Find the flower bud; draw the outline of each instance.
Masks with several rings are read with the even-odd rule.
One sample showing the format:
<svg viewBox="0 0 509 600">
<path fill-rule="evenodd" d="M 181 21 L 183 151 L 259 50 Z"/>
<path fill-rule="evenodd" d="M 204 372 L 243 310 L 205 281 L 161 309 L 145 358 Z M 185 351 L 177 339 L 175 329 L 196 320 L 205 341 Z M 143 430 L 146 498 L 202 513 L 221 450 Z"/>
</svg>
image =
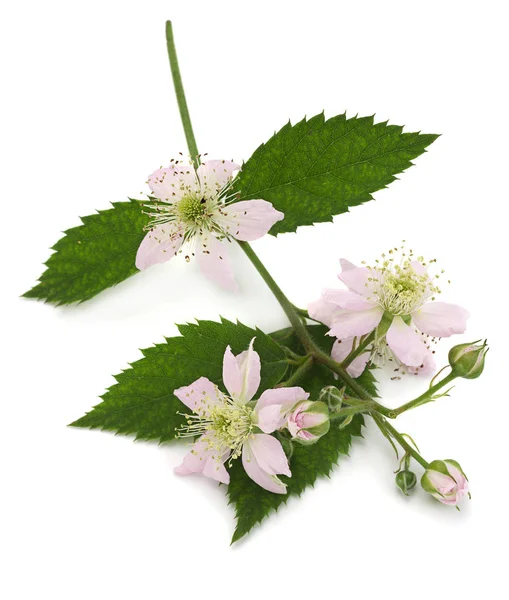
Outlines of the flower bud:
<svg viewBox="0 0 509 600">
<path fill-rule="evenodd" d="M 319 394 L 318 401 L 325 402 L 330 409 L 339 410 L 341 407 L 343 402 L 345 389 L 344 386 L 341 390 L 334 386 L 329 386 L 322 388 Z"/>
<path fill-rule="evenodd" d="M 403 493 L 408 496 L 408 492 L 415 487 L 417 480 L 416 475 L 412 471 L 404 470 L 397 473 L 396 478 L 396 483 Z"/>
<path fill-rule="evenodd" d="M 330 427 L 329 414 L 329 410 L 326 404 L 321 401 L 312 401 L 306 400 L 297 404 L 287 416 L 287 427 L 291 435 L 294 440 L 306 444 L 313 443 L 328 432 Z"/>
<path fill-rule="evenodd" d="M 456 376 L 468 379 L 474 379 L 480 376 L 484 368 L 485 356 L 488 350 L 487 341 L 485 340 L 482 345 L 477 342 L 457 345 L 450 350 L 449 355 L 449 362 L 452 368 L 452 371 Z"/>
<path fill-rule="evenodd" d="M 446 460 L 436 460 L 431 463 L 421 479 L 421 484 L 424 490 L 429 493 L 436 499 L 445 504 L 453 506 L 457 506 L 462 497 L 468 493 L 468 481 L 463 471 L 458 463 L 450 458 Z"/>
</svg>

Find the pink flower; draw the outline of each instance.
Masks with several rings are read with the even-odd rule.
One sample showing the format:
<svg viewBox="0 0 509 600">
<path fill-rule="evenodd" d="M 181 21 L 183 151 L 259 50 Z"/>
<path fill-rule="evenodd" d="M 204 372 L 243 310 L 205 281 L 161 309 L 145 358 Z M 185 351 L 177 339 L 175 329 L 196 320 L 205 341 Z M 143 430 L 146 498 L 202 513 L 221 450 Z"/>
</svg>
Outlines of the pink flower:
<svg viewBox="0 0 509 600">
<path fill-rule="evenodd" d="M 241 457 L 244 468 L 251 479 L 266 490 L 281 494 L 286 493 L 286 485 L 278 478 L 278 474 L 291 475 L 286 455 L 279 441 L 270 434 L 284 426 L 286 414 L 298 403 L 310 397 L 301 387 L 280 388 L 264 391 L 253 409 L 251 401 L 259 387 L 261 366 L 258 353 L 253 350 L 253 339 L 248 350 L 236 356 L 232 354 L 230 347 L 226 349 L 223 362 L 223 382 L 229 394 L 222 393 L 217 386 L 205 377 L 200 378 L 190 385 L 175 390 L 175 394 L 194 414 L 186 415 L 187 424 L 179 433 L 179 437 L 200 436 L 184 459 L 183 463 L 175 470 L 178 474 L 200 473 L 223 483 L 229 484 L 229 474 L 224 465 L 226 461 Z"/>
<path fill-rule="evenodd" d="M 375 343 L 349 365 L 348 370 L 353 377 L 360 376 L 370 358 L 381 363 L 393 358 L 411 372 L 432 372 L 435 368 L 427 337 L 439 338 L 465 332 L 468 311 L 457 305 L 434 301 L 440 289 L 428 273 L 426 264 L 421 257 L 416 260 L 411 252 L 396 263 L 393 257 L 394 251 L 389 251 L 389 258 L 385 257 L 373 267 L 357 267 L 348 261 L 341 259 L 342 271 L 339 278 L 349 289 L 329 289 L 324 291 L 321 299 L 309 305 L 309 313 L 311 317 L 320 321 L 330 327 L 329 335 L 337 338 L 332 351 L 333 358 L 341 363 L 360 342 L 362 338 L 377 330 Z"/>
<path fill-rule="evenodd" d="M 187 247 L 186 260 L 195 255 L 202 271 L 207 277 L 231 291 L 237 289 L 225 242 L 235 239 L 243 241 L 254 241 L 266 234 L 275 223 L 284 218 L 284 214 L 274 209 L 271 203 L 263 200 L 232 202 L 232 195 L 228 196 L 234 172 L 241 167 L 231 161 L 211 160 L 203 163 L 196 170 L 191 166 L 172 162 L 169 168 L 159 169 L 149 176 L 148 183 L 152 192 L 151 202 L 147 204 L 151 218 L 148 231 L 137 252 L 136 267 L 143 270 L 155 264 L 169 260 L 179 252 L 184 242 Z"/>
<path fill-rule="evenodd" d="M 446 461 L 437 460 L 432 462 L 422 477 L 421 482 L 423 489 L 429 493 L 437 500 L 445 504 L 453 506 L 457 506 L 460 501 L 468 492 L 468 482 L 464 473 L 459 464 L 451 459 L 444 460 Z"/>
<path fill-rule="evenodd" d="M 297 404 L 287 415 L 287 427 L 293 439 L 302 443 L 309 444 L 317 441 L 328 432 L 330 427 L 329 410 L 327 405 L 320 401 L 314 401 L 306 400 Z"/>
</svg>

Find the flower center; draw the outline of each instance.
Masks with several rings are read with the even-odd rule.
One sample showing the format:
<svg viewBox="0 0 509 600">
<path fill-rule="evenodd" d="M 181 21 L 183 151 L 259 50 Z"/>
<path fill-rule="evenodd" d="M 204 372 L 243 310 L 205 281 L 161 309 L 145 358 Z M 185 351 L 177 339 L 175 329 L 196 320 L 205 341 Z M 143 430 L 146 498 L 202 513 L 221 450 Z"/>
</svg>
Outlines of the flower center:
<svg viewBox="0 0 509 600">
<path fill-rule="evenodd" d="M 222 446 L 228 446 L 232 451 L 232 458 L 237 458 L 240 454 L 242 446 L 251 433 L 253 428 L 252 415 L 252 409 L 245 405 L 241 405 L 232 401 L 226 405 L 214 407 L 210 413 L 211 429 Z"/>
<path fill-rule="evenodd" d="M 441 276 L 435 275 L 433 280 L 425 268 L 436 260 L 425 262 L 423 257 L 415 257 L 412 250 L 405 252 L 404 245 L 399 248 L 394 248 L 388 251 L 388 255 L 383 253 L 381 259 L 375 261 L 375 266 L 367 268 L 372 270 L 373 275 L 369 280 L 372 286 L 374 295 L 371 299 L 377 303 L 388 313 L 394 316 L 404 316 L 409 315 L 416 310 L 431 296 L 440 293 L 440 289 L 434 282 Z M 400 254 L 399 263 L 395 258 L 396 254 Z"/>
<path fill-rule="evenodd" d="M 207 407 L 206 413 L 186 415 L 186 425 L 177 430 L 177 437 L 188 437 L 203 436 L 209 448 L 221 453 L 227 448 L 231 450 L 231 459 L 239 458 L 243 444 L 251 434 L 254 426 L 252 417 L 253 409 L 247 405 L 241 404 L 227 396 L 223 396 L 221 402 Z"/>
<path fill-rule="evenodd" d="M 176 212 L 178 217 L 185 223 L 191 225 L 200 225 L 205 213 L 206 205 L 206 199 L 193 196 L 185 196 L 176 204 Z"/>
</svg>

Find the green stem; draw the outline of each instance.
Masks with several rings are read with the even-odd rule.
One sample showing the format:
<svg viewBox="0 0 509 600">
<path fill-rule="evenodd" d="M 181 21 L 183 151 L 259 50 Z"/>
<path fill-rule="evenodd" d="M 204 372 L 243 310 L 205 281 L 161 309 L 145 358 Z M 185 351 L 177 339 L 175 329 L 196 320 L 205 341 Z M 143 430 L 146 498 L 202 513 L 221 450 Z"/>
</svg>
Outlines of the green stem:
<svg viewBox="0 0 509 600">
<path fill-rule="evenodd" d="M 308 356 L 306 359 L 294 372 L 286 381 L 278 385 L 277 387 L 288 387 L 292 386 L 300 380 L 308 371 L 311 367 L 314 360 L 312 356 Z"/>
<path fill-rule="evenodd" d="M 307 329 L 291 303 L 267 270 L 249 244 L 246 242 L 238 241 L 239 245 L 257 270 L 279 303 L 285 313 L 306 351 L 311 354 L 316 350 L 316 346 Z"/>
<path fill-rule="evenodd" d="M 361 413 L 369 412 L 374 409 L 374 402 L 363 402 L 360 404 L 355 406 L 345 407 L 335 412 L 330 412 L 330 418 L 332 421 L 338 419 Z"/>
<path fill-rule="evenodd" d="M 430 388 L 424 393 L 415 399 L 406 403 L 395 409 L 393 411 L 396 417 L 401 414 L 413 408 L 421 405 L 425 403 L 433 400 L 433 397 L 437 391 L 454 380 L 457 376 L 452 372 L 439 382 Z"/>
<path fill-rule="evenodd" d="M 178 62 L 171 21 L 166 21 L 166 36 L 168 53 L 173 81 L 178 105 L 188 147 L 189 153 L 196 169 L 200 164 L 199 155 L 188 108 L 181 76 Z"/>
<path fill-rule="evenodd" d="M 379 415 L 371 413 L 371 415 L 377 424 L 381 429 L 385 428 L 390 434 L 400 445 L 400 446 L 420 464 L 426 469 L 429 467 L 429 463 L 407 442 L 403 435 L 398 432 L 388 421 Z"/>
<path fill-rule="evenodd" d="M 342 361 L 341 365 L 346 368 L 359 356 L 363 353 L 366 348 L 374 341 L 375 337 L 375 331 L 374 331 L 366 337 L 359 345 L 356 349 L 352 350 L 352 351 L 346 358 L 346 359 Z"/>
</svg>

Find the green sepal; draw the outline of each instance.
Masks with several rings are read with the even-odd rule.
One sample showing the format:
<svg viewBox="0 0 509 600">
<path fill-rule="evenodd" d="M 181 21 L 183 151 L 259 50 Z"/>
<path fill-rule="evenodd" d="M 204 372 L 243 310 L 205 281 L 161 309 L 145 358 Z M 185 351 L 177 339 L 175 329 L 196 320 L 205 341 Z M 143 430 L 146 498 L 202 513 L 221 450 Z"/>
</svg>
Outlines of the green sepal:
<svg viewBox="0 0 509 600">
<path fill-rule="evenodd" d="M 394 316 L 386 311 L 385 310 L 381 320 L 377 326 L 375 332 L 375 336 L 374 343 L 377 344 L 383 339 L 390 327 L 393 321 Z"/>
</svg>

